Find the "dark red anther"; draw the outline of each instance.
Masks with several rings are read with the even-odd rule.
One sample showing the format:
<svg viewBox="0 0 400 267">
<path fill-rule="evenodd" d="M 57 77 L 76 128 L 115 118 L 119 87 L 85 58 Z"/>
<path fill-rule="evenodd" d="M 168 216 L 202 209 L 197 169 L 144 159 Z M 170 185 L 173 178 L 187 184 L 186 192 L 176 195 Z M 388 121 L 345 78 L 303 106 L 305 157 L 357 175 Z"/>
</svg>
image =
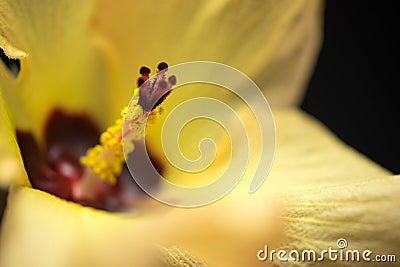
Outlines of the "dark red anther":
<svg viewBox="0 0 400 267">
<path fill-rule="evenodd" d="M 157 67 L 158 71 L 160 71 L 164 70 L 168 68 L 168 64 L 166 62 L 162 62 L 160 63 L 159 63 Z"/>
<path fill-rule="evenodd" d="M 174 84 L 175 86 L 177 81 L 175 75 L 170 76 L 166 80 L 166 73 L 168 70 L 168 64 L 165 62 L 160 62 L 157 67 L 157 74 L 151 78 L 145 80 L 143 75 L 138 79 L 139 93 L 139 99 L 138 104 L 142 107 L 144 111 L 149 112 L 154 109 L 162 103 L 170 93 Z M 140 73 L 144 72 L 143 67 L 140 69 Z"/>
</svg>

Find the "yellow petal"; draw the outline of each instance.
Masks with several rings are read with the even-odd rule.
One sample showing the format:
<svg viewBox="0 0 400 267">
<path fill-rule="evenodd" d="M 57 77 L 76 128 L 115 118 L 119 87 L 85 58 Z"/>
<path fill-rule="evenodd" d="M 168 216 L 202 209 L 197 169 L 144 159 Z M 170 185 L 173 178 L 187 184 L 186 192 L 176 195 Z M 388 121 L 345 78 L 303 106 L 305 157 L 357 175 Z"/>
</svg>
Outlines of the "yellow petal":
<svg viewBox="0 0 400 267">
<path fill-rule="evenodd" d="M 400 236 L 397 230 L 400 226 L 400 213 L 398 207 L 400 199 L 400 175 L 375 179 L 366 179 L 362 182 L 356 183 L 350 183 L 339 186 L 308 191 L 298 192 L 289 195 L 284 198 L 287 210 L 284 215 L 286 240 L 276 249 L 283 249 L 289 252 L 292 249 L 300 251 L 306 249 L 313 250 L 319 253 L 323 250 L 343 248 L 337 244 L 338 240 L 345 243 L 344 250 L 358 250 L 361 256 L 364 250 L 372 251 L 371 260 L 374 260 L 376 255 L 392 255 L 399 256 Z M 323 266 L 336 266 L 339 261 L 333 262 L 326 259 Z M 298 266 L 310 266 L 305 262 L 300 262 Z M 395 266 L 395 262 L 387 264 Z M 368 261 L 365 265 L 372 263 Z M 350 267 L 354 264 L 350 262 Z"/>
<path fill-rule="evenodd" d="M 0 90 L 0 171 L 0 187 L 8 185 L 12 183 L 19 183 L 26 182 L 27 178 L 22 160 L 16 140 L 15 136 L 15 132 L 10 120 L 6 106 Z"/>
<path fill-rule="evenodd" d="M 274 110 L 277 127 L 278 153 L 274 166 L 264 185 L 255 194 L 248 194 L 248 176 L 244 179 L 232 193 L 214 204 L 194 209 L 181 209 L 162 206 L 143 215 L 121 217 L 66 202 L 34 189 L 14 188 L 11 193 L 2 229 L 0 266 L 53 266 L 139 266 L 136 261 L 144 258 L 135 251 L 150 243 L 166 247 L 177 246 L 213 266 L 257 266 L 256 252 L 265 246 L 287 248 L 292 246 L 296 249 L 321 248 L 326 245 L 335 245 L 335 238 L 340 233 L 358 248 L 365 242 L 378 252 L 392 252 L 383 248 L 397 247 L 399 238 L 395 231 L 388 234 L 389 229 L 397 229 L 399 214 L 395 211 L 398 200 L 399 177 L 389 177 L 387 171 L 374 164 L 347 147 L 314 120 L 295 109 Z M 280 216 L 280 210 L 272 199 L 274 195 L 287 211 Z M 286 232 L 280 231 L 282 224 Z"/>
<path fill-rule="evenodd" d="M 28 124 L 22 124 L 19 120 L 15 120 L 17 128 L 30 128 L 36 138 L 40 140 L 44 124 L 50 111 L 57 107 L 70 111 L 86 113 L 94 119 L 103 123 L 103 127 L 107 120 L 108 112 L 103 112 L 109 108 L 106 102 L 105 88 L 108 84 L 104 69 L 104 63 L 93 48 L 91 41 L 91 32 L 93 1 L 72 2 L 68 1 L 36 1 L 28 4 L 24 1 L 5 1 L 0 1 L 0 45 L 10 57 L 19 58 L 21 62 L 21 71 L 16 81 L 2 88 L 6 101 L 14 104 L 19 103 L 22 109 L 17 112 L 13 106 L 12 116 L 24 116 Z M 0 71 L 5 72 L 2 67 Z"/>
<path fill-rule="evenodd" d="M 162 59 L 173 65 L 189 61 L 202 60 L 221 62 L 236 68 L 252 78 L 265 93 L 272 105 L 291 105 L 299 103 L 320 45 L 322 10 L 321 1 L 288 1 L 240 1 L 212 0 L 192 2 L 173 1 L 165 2 L 157 0 L 143 2 L 131 1 L 121 4 L 105 0 L 99 2 L 95 9 L 96 21 L 97 43 L 109 60 L 113 79 L 122 90 L 116 92 L 117 94 L 133 86 L 140 65 L 147 65 L 153 69 Z"/>
<path fill-rule="evenodd" d="M 46 193 L 29 188 L 20 187 L 11 189 L 2 229 L 0 266 L 76 266 L 156 266 L 151 262 L 158 259 L 160 252 L 154 251 L 159 245 L 166 246 L 178 244 L 203 259 L 212 263 L 223 263 L 233 251 L 237 256 L 233 260 L 243 263 L 254 262 L 251 257 L 258 244 L 266 239 L 275 245 L 277 228 L 272 225 L 275 211 L 270 202 L 266 201 L 264 207 L 271 206 L 270 210 L 263 213 L 255 212 L 260 206 L 244 199 L 237 199 L 198 209 L 184 209 L 165 207 L 158 213 L 152 212 L 142 215 L 121 215 L 109 214 L 63 201 Z M 255 221 L 258 227 L 253 227 Z"/>
<path fill-rule="evenodd" d="M 275 192 L 277 190 L 285 192 L 314 189 L 329 186 L 335 186 L 352 182 L 360 182 L 366 179 L 392 175 L 390 172 L 359 153 L 354 149 L 346 145 L 325 126 L 314 118 L 298 109 L 275 109 L 273 111 L 276 127 L 277 141 L 275 159 L 269 175 L 263 188 L 272 187 Z"/>
<path fill-rule="evenodd" d="M 3 94 L 8 102 L 19 103 L 26 111 L 19 111 L 19 117 L 26 117 L 30 124 L 15 120 L 18 128 L 31 128 L 35 137 L 40 140 L 44 122 L 49 112 L 56 107 L 78 112 L 88 113 L 104 128 L 116 117 L 120 108 L 128 103 L 136 79 L 138 67 L 143 64 L 154 66 L 162 59 L 172 64 L 196 60 L 207 60 L 225 63 L 237 68 L 254 79 L 264 91 L 273 105 L 290 105 L 299 101 L 317 52 L 320 41 L 320 22 L 322 14 L 320 1 L 262 1 L 254 2 L 204 1 L 200 3 L 162 2 L 158 1 L 119 3 L 85 1 L 71 3 L 67 1 L 25 3 L 19 0 L 2 0 L 0 4 L 0 45 L 8 56 L 21 59 L 21 73 L 16 83 Z"/>
<path fill-rule="evenodd" d="M 137 216 L 133 219 L 127 216 L 120 216 L 82 207 L 73 203 L 64 201 L 46 193 L 34 189 L 23 187 L 13 187 L 10 193 L 2 229 L 0 266 L 50 266 L 151 266 L 152 258 L 149 254 L 150 243 L 152 239 L 153 229 L 157 227 L 156 221 L 150 221 L 146 217 Z M 16 257 L 18 253 L 23 256 Z"/>
<path fill-rule="evenodd" d="M 39 136 L 47 113 L 51 108 L 58 106 L 79 111 L 88 111 L 100 122 L 103 118 L 101 113 L 107 105 L 105 99 L 113 105 L 121 104 L 115 112 L 124 104 L 138 67 L 142 64 L 154 65 L 161 60 L 167 60 L 171 64 L 192 60 L 213 60 L 234 66 L 256 80 L 273 104 L 289 105 L 298 101 L 319 43 L 320 1 L 265 1 L 246 3 L 206 1 L 201 3 L 179 2 L 179 7 L 159 1 L 139 5 L 134 2 L 124 5 L 117 5 L 104 1 L 93 7 L 91 1 L 71 3 L 62 1 L 29 7 L 20 1 L 9 1 L 0 3 L 0 45 L 10 57 L 21 57 L 22 72 L 14 85 L 3 88 L 7 103 L 22 102 L 32 125 L 26 125 L 16 118 L 17 123 L 33 129 L 35 135 Z M 247 186 L 252 172 L 247 172 L 244 180 L 230 195 L 214 205 L 192 210 L 174 209 L 163 216 L 153 215 L 125 218 L 100 212 L 62 201 L 45 193 L 26 188 L 14 188 L 10 194 L 9 203 L 2 228 L 0 266 L 138 266 L 152 257 L 147 254 L 148 243 L 155 242 L 165 246 L 178 245 L 215 266 L 252 266 L 256 264 L 255 252 L 266 243 L 272 245 L 281 238 L 275 227 L 281 220 L 275 215 L 275 208 L 266 197 L 276 193 L 341 184 L 373 176 L 380 177 L 389 173 L 344 146 L 311 120 L 295 110 L 277 111 L 278 150 L 276 162 L 262 190 L 252 195 L 247 194 Z M 380 187 L 377 194 L 371 193 L 382 183 L 370 182 L 360 192 L 351 196 L 337 194 L 338 190 L 326 191 L 326 198 L 317 194 L 322 203 L 351 203 L 365 191 L 367 201 L 355 206 L 355 213 L 364 214 L 370 212 L 374 217 L 361 218 L 362 225 L 374 225 L 365 231 L 358 232 L 352 237 L 358 242 L 374 237 L 380 230 L 374 226 L 387 219 L 398 219 L 398 213 L 390 216 L 367 203 L 378 198 L 384 208 L 393 208 L 398 182 L 390 182 L 392 187 Z M 310 210 L 298 224 L 294 219 L 295 233 L 310 230 L 309 221 L 319 217 Z M 313 245 L 327 228 L 321 227 L 311 237 L 301 236 L 302 247 L 308 237 Z M 346 218 L 354 219 L 341 208 L 332 211 L 335 217 L 328 222 L 335 224 L 342 214 L 346 214 Z M 380 248 L 389 245 L 387 235 L 376 235 Z M 297 208 L 282 219 L 286 221 L 299 213 Z M 93 44 L 100 49 L 104 58 L 100 59 L 93 49 Z M 353 184 L 342 190 L 350 192 L 359 185 Z M 16 97 L 9 91 L 16 89 Z M 287 206 L 296 201 L 289 199 Z"/>
</svg>

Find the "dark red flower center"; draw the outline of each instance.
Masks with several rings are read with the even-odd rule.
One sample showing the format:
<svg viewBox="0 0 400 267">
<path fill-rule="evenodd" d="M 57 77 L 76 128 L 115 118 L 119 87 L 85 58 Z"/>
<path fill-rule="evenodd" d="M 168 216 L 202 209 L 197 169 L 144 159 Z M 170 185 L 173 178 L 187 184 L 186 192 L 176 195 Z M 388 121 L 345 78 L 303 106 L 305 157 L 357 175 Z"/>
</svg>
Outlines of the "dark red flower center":
<svg viewBox="0 0 400 267">
<path fill-rule="evenodd" d="M 131 177 L 131 176 L 125 165 L 117 180 L 116 185 L 111 185 L 103 181 L 99 180 L 96 184 L 86 188 L 87 192 L 90 197 L 84 197 L 76 191 L 81 190 L 81 179 L 85 168 L 79 162 L 80 157 L 84 155 L 89 148 L 97 144 L 99 139 L 100 131 L 88 116 L 80 114 L 68 114 L 60 110 L 55 110 L 50 115 L 46 123 L 44 132 L 45 142 L 44 146 L 40 147 L 30 132 L 17 130 L 17 138 L 26 171 L 28 175 L 32 187 L 55 195 L 63 199 L 99 209 L 111 211 L 121 211 L 127 208 L 134 208 L 136 204 L 146 196 Z M 152 161 L 160 172 L 162 170 L 153 156 Z M 144 148 L 137 145 L 136 149 L 138 152 Z"/>
</svg>

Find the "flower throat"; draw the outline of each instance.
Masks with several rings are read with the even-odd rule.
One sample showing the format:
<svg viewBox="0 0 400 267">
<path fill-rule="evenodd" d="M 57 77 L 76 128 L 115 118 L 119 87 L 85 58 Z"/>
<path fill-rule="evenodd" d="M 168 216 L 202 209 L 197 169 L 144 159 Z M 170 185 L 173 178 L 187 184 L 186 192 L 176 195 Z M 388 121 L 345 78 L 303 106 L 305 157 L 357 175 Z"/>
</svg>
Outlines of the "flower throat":
<svg viewBox="0 0 400 267">
<path fill-rule="evenodd" d="M 45 143 L 44 147 L 39 147 L 31 133 L 17 130 L 17 139 L 25 167 L 32 187 L 52 194 L 66 200 L 75 202 L 82 205 L 110 211 L 119 211 L 136 209 L 146 197 L 145 193 L 140 189 L 131 176 L 126 166 L 125 158 L 147 150 L 142 143 L 145 135 L 146 124 L 155 122 L 157 116 L 164 111 L 163 103 L 176 83 L 176 76 L 171 76 L 167 79 L 165 74 L 169 66 L 163 62 L 158 65 L 158 71 L 154 78 L 149 79 L 150 69 L 144 66 L 139 69 L 140 76 L 137 81 L 138 86 L 135 90 L 133 98 L 129 108 L 125 107 L 121 110 L 120 117 L 101 134 L 96 126 L 89 117 L 82 114 L 70 114 L 60 109 L 55 109 L 48 117 L 44 131 Z M 162 174 L 163 169 L 156 156 L 150 154 L 149 156 L 155 168 Z M 159 180 L 150 178 L 152 186 L 157 186 Z"/>
</svg>

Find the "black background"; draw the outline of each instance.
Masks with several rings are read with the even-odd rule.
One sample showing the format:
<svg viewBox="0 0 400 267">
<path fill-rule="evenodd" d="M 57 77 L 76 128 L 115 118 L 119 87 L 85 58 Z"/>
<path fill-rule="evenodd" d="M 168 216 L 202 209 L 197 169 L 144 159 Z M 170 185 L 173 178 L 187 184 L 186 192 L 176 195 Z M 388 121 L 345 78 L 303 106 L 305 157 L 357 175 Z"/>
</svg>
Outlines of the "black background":
<svg viewBox="0 0 400 267">
<path fill-rule="evenodd" d="M 400 155 L 399 102 L 398 92 L 399 88 L 398 71 L 399 59 L 397 51 L 400 47 L 397 38 L 399 34 L 398 20 L 399 14 L 394 2 L 327 0 L 325 4 L 324 42 L 318 62 L 302 105 L 303 109 L 324 123 L 345 142 L 396 174 L 400 174 Z"/>
</svg>

